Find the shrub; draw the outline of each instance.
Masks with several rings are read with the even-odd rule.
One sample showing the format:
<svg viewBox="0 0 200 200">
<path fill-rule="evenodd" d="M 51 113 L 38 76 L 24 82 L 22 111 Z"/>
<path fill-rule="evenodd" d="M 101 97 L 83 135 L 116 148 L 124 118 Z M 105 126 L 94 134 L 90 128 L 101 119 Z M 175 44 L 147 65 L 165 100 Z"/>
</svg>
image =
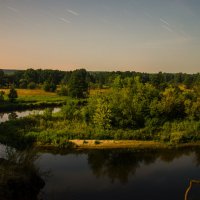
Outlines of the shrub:
<svg viewBox="0 0 200 200">
<path fill-rule="evenodd" d="M 170 136 L 170 142 L 173 144 L 177 144 L 186 142 L 185 139 L 184 134 L 185 136 L 185 132 L 180 132 L 176 131 L 178 132 L 172 132 Z"/>
<path fill-rule="evenodd" d="M 35 82 L 30 82 L 27 87 L 30 89 L 35 89 L 36 87 L 36 86 Z"/>
<path fill-rule="evenodd" d="M 0 102 L 3 102 L 4 100 L 4 96 L 5 92 L 4 91 L 0 91 Z"/>
<path fill-rule="evenodd" d="M 55 91 L 57 86 L 55 85 L 57 84 L 55 84 L 51 82 L 52 83 L 48 82 L 44 82 L 43 89 L 48 92 L 54 92 Z"/>
<path fill-rule="evenodd" d="M 51 120 L 52 116 L 53 108 L 46 108 L 44 111 L 43 116 L 45 120 Z"/>
<path fill-rule="evenodd" d="M 10 88 L 10 90 L 8 96 L 8 97 L 10 101 L 10 102 L 14 102 L 15 100 L 18 96 L 17 92 L 13 86 Z"/>
<path fill-rule="evenodd" d="M 68 96 L 68 90 L 67 86 L 63 86 L 63 84 L 60 89 L 59 91 L 58 89 L 58 95 L 63 96 Z"/>
<path fill-rule="evenodd" d="M 95 142 L 95 145 L 97 145 L 101 143 L 99 140 L 95 140 L 94 144 Z"/>
</svg>

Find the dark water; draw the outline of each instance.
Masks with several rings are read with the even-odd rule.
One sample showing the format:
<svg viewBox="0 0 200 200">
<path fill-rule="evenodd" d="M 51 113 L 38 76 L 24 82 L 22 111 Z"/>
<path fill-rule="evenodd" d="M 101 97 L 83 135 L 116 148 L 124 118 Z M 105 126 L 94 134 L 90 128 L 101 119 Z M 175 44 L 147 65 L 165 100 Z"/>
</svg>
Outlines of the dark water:
<svg viewBox="0 0 200 200">
<path fill-rule="evenodd" d="M 78 200 L 82 199 L 89 200 L 115 199 L 122 200 L 128 200 L 132 199 L 137 200 L 183 200 L 185 191 L 189 185 L 189 181 L 192 179 L 200 180 L 200 150 L 182 150 L 148 151 L 120 150 L 92 150 L 90 151 L 69 153 L 65 155 L 47 153 L 43 153 L 36 164 L 39 166 L 42 171 L 50 171 L 49 175 L 45 179 L 46 184 L 42 192 L 43 199 L 54 200 L 54 199 L 63 200 Z M 189 193 L 189 200 L 200 199 L 200 185 L 196 184 Z"/>
</svg>

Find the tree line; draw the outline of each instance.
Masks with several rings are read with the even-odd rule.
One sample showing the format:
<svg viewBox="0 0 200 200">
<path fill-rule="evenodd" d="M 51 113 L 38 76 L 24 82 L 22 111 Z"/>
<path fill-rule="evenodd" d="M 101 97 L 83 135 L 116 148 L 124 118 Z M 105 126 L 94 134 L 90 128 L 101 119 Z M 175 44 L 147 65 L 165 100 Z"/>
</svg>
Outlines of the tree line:
<svg viewBox="0 0 200 200">
<path fill-rule="evenodd" d="M 152 84 L 152 85 L 157 87 L 164 88 L 169 84 L 173 85 L 184 84 L 188 89 L 192 87 L 200 82 L 200 73 L 193 74 L 179 73 L 163 73 L 161 72 L 153 74 L 151 73 L 143 73 L 131 71 L 122 72 L 118 71 L 112 72 L 90 72 L 82 69 L 71 71 L 48 70 L 36 69 L 38 70 L 30 69 L 25 70 L 20 70 L 16 71 L 12 74 L 8 74 L 1 70 L 0 71 L 0 88 L 7 88 L 12 85 L 17 88 L 21 88 L 25 89 L 27 88 L 31 89 L 38 88 L 42 88 L 47 91 L 56 91 L 58 85 L 61 85 L 62 91 L 63 94 L 67 93 L 66 87 L 71 87 L 75 84 L 75 87 L 92 88 L 102 88 L 106 87 L 119 86 L 123 87 L 127 82 L 129 78 L 140 77 L 140 81 L 145 84 L 146 83 Z M 72 96 L 78 96 L 72 92 L 70 92 Z"/>
</svg>

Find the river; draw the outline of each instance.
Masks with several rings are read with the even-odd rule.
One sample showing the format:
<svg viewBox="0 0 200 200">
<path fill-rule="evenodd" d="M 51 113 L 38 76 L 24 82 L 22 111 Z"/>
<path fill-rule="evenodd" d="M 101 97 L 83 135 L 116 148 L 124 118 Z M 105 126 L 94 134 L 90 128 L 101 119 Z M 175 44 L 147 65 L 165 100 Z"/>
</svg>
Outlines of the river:
<svg viewBox="0 0 200 200">
<path fill-rule="evenodd" d="M 32 114 L 36 113 L 39 114 L 43 114 L 44 110 L 45 109 L 40 109 L 36 110 L 32 110 L 18 111 L 10 112 L 0 113 L 0 123 L 8 121 L 12 118 L 20 118 L 25 117 Z M 60 111 L 60 108 L 58 107 L 59 108 L 55 107 L 57 108 L 53 108 L 53 113 L 55 113 Z"/>
<path fill-rule="evenodd" d="M 128 200 L 132 199 L 137 200 L 184 200 L 184 195 L 191 179 L 200 180 L 200 149 L 176 150 L 149 151 L 125 150 L 116 149 L 114 150 L 96 150 L 74 151 L 69 151 L 62 154 L 58 153 L 42 152 L 39 153 L 39 158 L 35 161 L 35 165 L 39 168 L 41 172 L 49 172 L 43 178 L 45 182 L 45 186 L 41 191 L 40 198 L 44 200 L 78 200 L 82 199 L 87 200 L 111 200 Z M 200 199 L 200 185 L 196 184 L 192 188 L 188 196 L 188 200 L 195 200 Z M 0 152 L 4 151 L 3 146 Z"/>
<path fill-rule="evenodd" d="M 44 200 L 103 200 L 128 200 L 132 199 L 137 200 L 184 200 L 184 194 L 191 180 L 200 180 L 200 149 L 170 150 L 154 151 L 142 151 L 127 149 L 117 149 L 113 150 L 101 150 L 69 151 L 64 153 L 38 152 L 39 158 L 34 163 L 40 171 L 49 174 L 41 177 L 45 181 L 45 185 L 40 194 L 40 198 Z M 188 200 L 195 200 L 200 199 L 200 184 L 196 184 L 190 189 Z M 25 111 L 23 112 L 16 112 L 17 117 L 24 117 L 36 111 Z M 0 158 L 4 156 L 6 146 L 0 145 Z M 0 120 L 2 122 L 9 120 L 9 113 L 5 113 Z M 60 108 L 55 108 L 53 112 L 58 112 Z M 37 113 L 43 113 L 40 109 Z"/>
<path fill-rule="evenodd" d="M 76 152 L 63 155 L 47 153 L 43 153 L 37 163 L 43 171 L 50 171 L 50 175 L 43 190 L 44 199 L 49 199 L 67 200 L 65 199 L 76 200 L 82 199 L 89 200 L 100 200 L 104 199 L 128 200 L 132 199 L 141 200 L 179 200 L 184 199 L 184 194 L 188 186 L 191 179 L 195 179 L 200 180 L 200 150 L 175 151 L 149 152 L 139 152 L 131 150 L 91 150 L 86 152 Z M 200 199 L 200 185 L 196 185 L 192 189 L 189 195 L 192 199 Z"/>
</svg>

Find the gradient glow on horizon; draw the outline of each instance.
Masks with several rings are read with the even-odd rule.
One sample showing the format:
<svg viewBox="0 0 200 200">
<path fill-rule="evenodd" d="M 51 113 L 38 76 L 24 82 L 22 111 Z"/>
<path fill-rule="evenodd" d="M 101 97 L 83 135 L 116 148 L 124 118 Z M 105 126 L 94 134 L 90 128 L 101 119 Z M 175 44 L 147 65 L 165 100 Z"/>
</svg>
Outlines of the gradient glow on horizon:
<svg viewBox="0 0 200 200">
<path fill-rule="evenodd" d="M 0 0 L 0 68 L 22 69 L 33 68 L 47 68 L 63 70 L 72 70 L 76 68 L 84 68 L 95 71 L 115 71 L 119 70 L 124 71 L 128 70 L 132 71 L 153 72 L 182 72 L 193 73 L 200 72 L 200 0 Z"/>
</svg>

